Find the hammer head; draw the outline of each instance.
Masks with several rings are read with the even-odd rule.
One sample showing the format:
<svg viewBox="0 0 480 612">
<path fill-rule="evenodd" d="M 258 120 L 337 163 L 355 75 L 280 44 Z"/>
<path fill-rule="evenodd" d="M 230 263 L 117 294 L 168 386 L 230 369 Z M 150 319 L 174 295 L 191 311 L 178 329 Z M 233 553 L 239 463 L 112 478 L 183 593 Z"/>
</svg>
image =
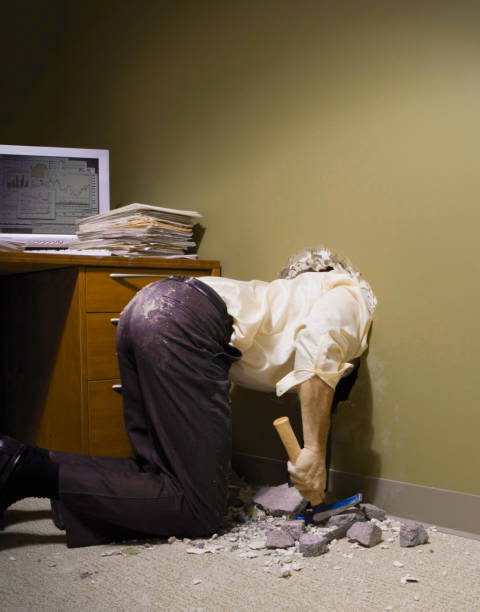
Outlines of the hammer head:
<svg viewBox="0 0 480 612">
<path fill-rule="evenodd" d="M 319 522 L 336 514 L 338 514 L 358 504 L 362 501 L 362 494 L 358 492 L 358 494 L 336 502 L 332 504 L 321 503 L 314 506 L 308 504 L 303 512 L 296 515 L 296 519 L 303 519 L 306 523 Z"/>
</svg>

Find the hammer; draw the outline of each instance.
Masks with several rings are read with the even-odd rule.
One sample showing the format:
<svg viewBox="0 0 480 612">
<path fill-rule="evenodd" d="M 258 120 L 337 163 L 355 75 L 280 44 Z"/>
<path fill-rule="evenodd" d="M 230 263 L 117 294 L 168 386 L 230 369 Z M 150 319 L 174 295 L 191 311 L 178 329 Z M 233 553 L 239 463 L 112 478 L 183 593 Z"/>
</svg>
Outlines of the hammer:
<svg viewBox="0 0 480 612">
<path fill-rule="evenodd" d="M 308 524 L 314 520 L 318 522 L 343 511 L 358 504 L 362 501 L 362 495 L 360 493 L 332 504 L 328 504 L 322 503 L 322 496 L 312 499 L 307 505 L 304 513 L 295 515 L 297 519 L 304 519 Z M 286 450 L 291 463 L 295 465 L 297 459 L 301 451 L 300 446 L 294 433 L 288 417 L 284 416 L 276 419 L 273 423 Z"/>
</svg>

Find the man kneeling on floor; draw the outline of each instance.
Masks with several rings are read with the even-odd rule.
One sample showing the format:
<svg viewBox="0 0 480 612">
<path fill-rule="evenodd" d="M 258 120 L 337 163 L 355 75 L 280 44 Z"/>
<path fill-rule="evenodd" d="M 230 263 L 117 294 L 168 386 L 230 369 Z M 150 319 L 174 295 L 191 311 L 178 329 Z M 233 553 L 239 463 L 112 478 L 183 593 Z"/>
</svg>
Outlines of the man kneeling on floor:
<svg viewBox="0 0 480 612">
<path fill-rule="evenodd" d="M 152 283 L 137 293 L 122 313 L 117 331 L 117 347 L 121 376 L 125 425 L 135 456 L 130 458 L 93 457 L 41 449 L 0 435 L 0 514 L 13 503 L 25 497 L 50 497 L 57 521 L 65 526 L 69 548 L 140 537 L 205 537 L 219 530 L 225 513 L 231 450 L 230 383 L 281 395 L 296 388 L 300 397 L 304 446 L 295 465 L 287 464 L 293 483 L 307 501 L 324 495 L 326 480 L 325 454 L 332 404 L 337 383 L 352 372 L 354 363 L 365 350 L 376 299 L 369 285 L 348 261 L 321 246 L 292 256 L 276 281 L 240 281 L 219 277 L 172 277 Z"/>
</svg>

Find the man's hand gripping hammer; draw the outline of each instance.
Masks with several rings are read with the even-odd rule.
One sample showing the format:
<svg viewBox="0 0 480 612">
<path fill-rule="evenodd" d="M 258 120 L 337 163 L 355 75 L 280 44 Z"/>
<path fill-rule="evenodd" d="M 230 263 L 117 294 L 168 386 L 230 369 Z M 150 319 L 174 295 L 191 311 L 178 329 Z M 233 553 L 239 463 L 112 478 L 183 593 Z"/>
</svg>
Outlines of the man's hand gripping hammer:
<svg viewBox="0 0 480 612">
<path fill-rule="evenodd" d="M 328 504 L 322 503 L 323 497 L 320 493 L 318 497 L 313 499 L 308 503 L 304 512 L 296 515 L 296 519 L 304 519 L 308 524 L 314 520 L 318 522 L 331 516 L 342 512 L 347 509 L 360 503 L 362 499 L 362 495 L 360 493 L 353 496 L 332 504 Z M 288 417 L 284 416 L 276 419 L 273 423 L 286 450 L 291 463 L 295 464 L 301 450 L 300 446 L 291 426 Z"/>
</svg>

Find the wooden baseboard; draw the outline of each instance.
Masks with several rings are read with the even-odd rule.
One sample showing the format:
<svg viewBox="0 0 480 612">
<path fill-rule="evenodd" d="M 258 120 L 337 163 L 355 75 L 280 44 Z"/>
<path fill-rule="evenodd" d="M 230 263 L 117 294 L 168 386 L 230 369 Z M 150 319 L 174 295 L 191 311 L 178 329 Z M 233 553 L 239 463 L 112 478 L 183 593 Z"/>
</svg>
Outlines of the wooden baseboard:
<svg viewBox="0 0 480 612">
<path fill-rule="evenodd" d="M 329 490 L 335 497 L 342 498 L 361 492 L 365 501 L 376 505 L 386 510 L 389 515 L 418 521 L 431 525 L 436 525 L 443 531 L 463 537 L 480 539 L 480 496 L 387 479 L 349 473 L 331 469 L 329 476 Z M 287 481 L 288 475 L 285 462 L 271 458 L 237 454 L 232 457 L 232 466 L 238 474 L 245 478 L 249 483 L 276 485 Z"/>
</svg>

